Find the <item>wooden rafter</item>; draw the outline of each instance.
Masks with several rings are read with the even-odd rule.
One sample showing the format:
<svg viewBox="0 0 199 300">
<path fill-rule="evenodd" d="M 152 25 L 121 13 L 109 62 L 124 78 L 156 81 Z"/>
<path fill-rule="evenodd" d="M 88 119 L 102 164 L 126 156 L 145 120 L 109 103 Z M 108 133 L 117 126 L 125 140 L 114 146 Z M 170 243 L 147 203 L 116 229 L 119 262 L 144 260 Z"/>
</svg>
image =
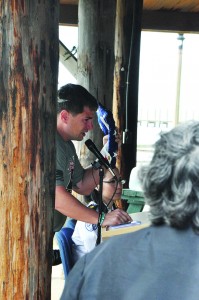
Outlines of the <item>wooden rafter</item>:
<svg viewBox="0 0 199 300">
<path fill-rule="evenodd" d="M 142 21 L 142 29 L 145 30 L 168 31 L 172 31 L 181 32 L 179 31 L 188 32 L 199 32 L 199 4 L 198 0 L 186 0 L 182 1 L 172 0 L 144 0 L 143 14 Z M 60 0 L 60 24 L 78 26 L 78 0 Z"/>
</svg>

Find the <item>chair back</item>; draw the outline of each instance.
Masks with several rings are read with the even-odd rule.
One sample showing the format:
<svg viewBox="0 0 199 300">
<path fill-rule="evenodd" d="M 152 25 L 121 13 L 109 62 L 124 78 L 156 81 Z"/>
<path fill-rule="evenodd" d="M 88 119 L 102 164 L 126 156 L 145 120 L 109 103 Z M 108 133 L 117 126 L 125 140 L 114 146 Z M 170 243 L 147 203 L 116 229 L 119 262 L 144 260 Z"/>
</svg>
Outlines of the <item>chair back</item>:
<svg viewBox="0 0 199 300">
<path fill-rule="evenodd" d="M 72 234 L 73 234 L 76 221 L 74 220 L 70 220 L 66 222 L 66 227 L 63 227 L 60 231 L 55 233 L 55 234 L 58 244 L 64 272 L 65 279 L 67 277 L 69 272 L 73 266 L 72 246 L 73 241 L 72 240 Z"/>
</svg>

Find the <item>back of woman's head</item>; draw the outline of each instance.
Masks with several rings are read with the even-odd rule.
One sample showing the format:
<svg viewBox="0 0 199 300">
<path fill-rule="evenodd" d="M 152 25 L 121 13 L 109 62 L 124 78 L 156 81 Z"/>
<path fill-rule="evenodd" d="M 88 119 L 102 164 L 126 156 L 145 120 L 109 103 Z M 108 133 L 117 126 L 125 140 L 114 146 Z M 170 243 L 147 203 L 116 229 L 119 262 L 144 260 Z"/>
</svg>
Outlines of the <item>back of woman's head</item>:
<svg viewBox="0 0 199 300">
<path fill-rule="evenodd" d="M 199 234 L 199 122 L 195 121 L 190 121 L 177 126 L 172 130 L 166 133 L 162 133 L 160 139 L 156 142 L 154 155 L 150 164 L 141 168 L 139 175 L 147 202 L 150 206 L 151 219 L 154 224 L 167 223 L 171 226 L 179 228 L 186 228 L 191 225 Z"/>
</svg>

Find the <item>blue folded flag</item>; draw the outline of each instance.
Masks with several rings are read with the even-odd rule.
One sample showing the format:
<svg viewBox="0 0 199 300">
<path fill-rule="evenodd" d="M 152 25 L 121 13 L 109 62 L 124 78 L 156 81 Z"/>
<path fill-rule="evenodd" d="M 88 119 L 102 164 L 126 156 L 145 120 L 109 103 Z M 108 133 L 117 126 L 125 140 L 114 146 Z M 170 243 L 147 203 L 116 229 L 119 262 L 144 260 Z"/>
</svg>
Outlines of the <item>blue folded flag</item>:
<svg viewBox="0 0 199 300">
<path fill-rule="evenodd" d="M 101 129 L 105 135 L 108 135 L 108 141 L 106 147 L 106 149 L 108 153 L 108 157 L 106 157 L 108 160 L 112 168 L 114 168 L 116 164 L 116 159 L 118 148 L 118 143 L 115 141 L 116 129 L 115 123 L 112 112 L 104 107 L 101 103 L 99 103 L 97 111 L 98 122 Z M 102 154 L 104 154 L 103 151 Z"/>
</svg>

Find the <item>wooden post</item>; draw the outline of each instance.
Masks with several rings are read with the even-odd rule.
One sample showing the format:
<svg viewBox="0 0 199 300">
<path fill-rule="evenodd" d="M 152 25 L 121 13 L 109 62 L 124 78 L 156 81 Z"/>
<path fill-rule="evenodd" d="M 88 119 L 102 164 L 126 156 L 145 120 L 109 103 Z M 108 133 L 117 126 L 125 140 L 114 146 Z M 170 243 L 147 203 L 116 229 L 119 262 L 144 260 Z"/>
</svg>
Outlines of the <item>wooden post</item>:
<svg viewBox="0 0 199 300">
<path fill-rule="evenodd" d="M 124 114 L 124 108 L 122 105 L 122 100 L 126 98 L 124 97 L 125 93 L 125 71 L 123 63 L 123 57 L 124 53 L 123 52 L 124 34 L 123 30 L 124 14 L 124 5 L 122 1 L 118 0 L 117 3 L 116 9 L 115 32 L 115 42 L 114 47 L 115 63 L 114 67 L 113 90 L 113 105 L 112 103 L 113 113 L 114 119 L 118 128 L 120 133 L 122 134 L 123 126 L 122 121 L 122 117 Z M 118 154 L 118 158 L 117 163 L 120 170 L 121 168 L 121 149 L 119 149 Z"/>
<path fill-rule="evenodd" d="M 127 180 L 127 187 L 131 170 L 136 164 L 137 133 L 138 94 L 139 63 L 140 48 L 141 22 L 143 1 L 139 0 L 132 1 L 130 0 L 125 1 L 117 0 L 116 14 L 115 47 L 115 59 L 114 80 L 113 107 L 114 117 L 117 122 L 118 128 L 126 133 L 124 141 L 119 154 L 119 163 L 122 176 Z M 125 132 L 127 128 L 129 130 Z"/>
<path fill-rule="evenodd" d="M 113 81 L 114 57 L 114 37 L 115 15 L 115 1 L 109 0 L 79 0 L 79 32 L 78 55 L 78 73 L 77 78 L 79 83 L 89 90 L 97 99 L 109 109 L 112 109 Z M 87 134 L 86 139 L 91 138 L 100 149 L 102 145 L 102 133 L 96 119 L 93 132 Z M 93 161 L 94 157 L 85 147 L 84 142 L 79 144 L 81 162 L 84 166 L 88 166 L 89 163 Z"/>
<path fill-rule="evenodd" d="M 123 177 L 128 180 L 131 170 L 136 164 L 137 128 L 138 96 L 139 59 L 141 26 L 141 21 L 143 1 L 138 0 L 132 1 L 123 1 L 119 0 L 115 1 L 107 0 L 100 1 L 84 0 L 79 0 L 79 36 L 78 59 L 78 82 L 87 88 L 100 101 L 105 104 L 108 108 L 113 110 L 115 120 L 120 132 L 125 131 L 125 126 L 128 125 L 128 129 L 133 138 L 123 145 L 119 154 L 118 165 Z M 81 162 L 86 165 L 92 160 L 92 157 L 83 144 L 80 147 L 80 152 Z M 94 130 L 87 138 L 91 138 L 99 147 L 101 144 L 101 135 L 97 124 Z M 128 70 L 130 75 L 128 102 L 126 105 L 126 86 Z M 126 125 L 125 123 L 127 109 L 130 114 Z M 132 38 L 132 51 L 130 55 L 131 36 Z M 131 56 L 131 63 L 128 69 L 129 62 Z"/>
<path fill-rule="evenodd" d="M 55 0 L 50 1 L 28 0 L 2 0 L 0 4 L 0 130 L 0 155 L 1 159 L 0 172 L 0 249 L 1 256 L 0 263 L 0 299 L 50 299 L 51 289 L 51 272 L 52 228 L 54 199 L 55 173 L 55 141 L 56 119 L 56 97 L 58 70 L 58 8 L 59 2 Z"/>
</svg>

